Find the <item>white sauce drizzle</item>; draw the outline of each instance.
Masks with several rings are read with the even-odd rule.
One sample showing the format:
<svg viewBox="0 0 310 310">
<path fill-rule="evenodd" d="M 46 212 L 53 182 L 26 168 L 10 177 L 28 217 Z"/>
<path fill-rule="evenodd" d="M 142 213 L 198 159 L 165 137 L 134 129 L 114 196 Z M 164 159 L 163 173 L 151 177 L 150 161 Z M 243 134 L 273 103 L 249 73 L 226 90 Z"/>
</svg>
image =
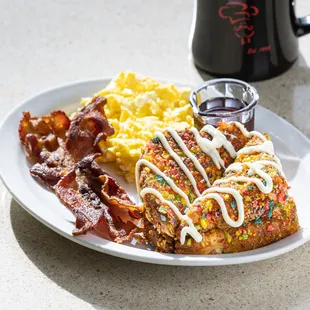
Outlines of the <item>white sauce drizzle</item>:
<svg viewBox="0 0 310 310">
<path fill-rule="evenodd" d="M 182 160 L 177 153 L 175 153 L 171 146 L 169 144 L 165 136 L 162 132 L 155 132 L 156 136 L 158 137 L 162 144 L 162 145 L 170 155 L 173 158 L 183 171 L 184 172 L 191 183 L 197 196 L 200 196 L 200 193 L 197 187 L 197 184 L 191 172 L 190 171 L 183 162 Z"/>
<path fill-rule="evenodd" d="M 203 196 L 195 200 L 193 204 L 207 198 L 212 198 L 216 200 L 220 206 L 222 213 L 224 219 L 227 224 L 233 227 L 238 227 L 242 225 L 244 220 L 244 207 L 243 198 L 236 189 L 228 188 L 214 187 L 204 191 Z M 230 181 L 241 182 L 250 182 L 255 184 L 263 194 L 268 194 L 272 191 L 273 187 L 273 182 L 272 177 L 265 172 L 261 168 L 265 165 L 270 165 L 276 168 L 279 172 L 279 174 L 283 175 L 282 168 L 274 162 L 265 160 L 261 161 L 254 162 L 236 163 L 231 165 L 226 171 L 234 171 L 241 172 L 243 165 L 249 166 L 248 175 L 251 176 L 256 174 L 265 180 L 266 184 L 265 186 L 260 179 L 251 177 L 241 176 L 234 176 L 223 179 L 216 180 L 213 185 L 217 185 L 223 183 L 229 183 Z M 228 214 L 226 206 L 224 201 L 222 197 L 216 193 L 208 194 L 212 191 L 231 194 L 234 198 L 236 202 L 239 216 L 238 221 L 232 221 Z"/>
<path fill-rule="evenodd" d="M 278 165 L 280 167 L 281 167 L 282 170 L 282 165 L 280 160 L 275 154 L 273 158 L 274 160 Z M 284 174 L 283 175 L 284 177 Z"/>
<path fill-rule="evenodd" d="M 236 176 L 238 177 L 233 176 L 228 178 L 215 181 L 214 184 L 226 183 L 230 181 L 241 182 L 253 182 L 259 188 L 262 193 L 267 194 L 271 192 L 273 188 L 273 182 L 271 176 L 263 171 L 262 168 L 263 166 L 270 165 L 276 168 L 281 176 L 283 175 L 283 170 L 274 162 L 265 160 L 263 161 L 258 161 L 250 163 L 251 162 L 240 163 L 236 163 L 229 167 L 228 171 L 236 170 L 240 172 L 243 164 L 249 167 L 248 175 L 251 176 L 255 174 L 259 175 L 265 181 L 266 185 L 265 186 L 260 179 L 256 178 L 251 178 L 243 176 Z"/>
<path fill-rule="evenodd" d="M 281 165 L 280 165 L 276 162 L 268 160 L 257 160 L 259 161 L 251 162 L 239 162 L 231 164 L 225 171 L 225 173 L 232 171 L 241 172 L 243 168 L 243 165 L 247 165 L 249 168 L 249 164 L 251 164 L 255 163 L 263 166 L 268 165 L 272 166 L 277 169 L 278 173 L 284 178 L 285 178 L 285 176 Z"/>
<path fill-rule="evenodd" d="M 256 173 L 263 178 L 266 182 L 266 187 L 260 179 L 243 176 L 233 176 L 225 179 L 221 179 L 214 182 L 214 186 L 223 183 L 227 183 L 231 181 L 240 182 L 249 182 L 253 183 L 259 188 L 261 192 L 265 194 L 269 194 L 272 191 L 273 187 L 273 182 L 271 177 L 267 174 L 261 170 L 257 170 Z"/>
<path fill-rule="evenodd" d="M 218 151 L 217 152 L 217 148 L 220 148 L 222 145 L 221 140 L 217 139 L 214 137 L 212 141 L 208 139 L 201 136 L 196 128 L 191 128 L 190 130 L 194 135 L 196 139 L 197 143 L 199 147 L 205 154 L 209 155 L 218 169 L 221 169 L 221 167 L 225 168 L 225 164 Z"/>
<path fill-rule="evenodd" d="M 274 155 L 274 150 L 273 145 L 271 141 L 265 141 L 264 143 L 259 145 L 249 146 L 243 148 L 237 152 L 237 155 L 245 154 L 262 153 L 266 153 L 272 155 Z"/>
<path fill-rule="evenodd" d="M 267 141 L 266 137 L 264 135 L 257 131 L 253 131 L 249 132 L 245 127 L 244 125 L 238 122 L 231 122 L 229 123 L 234 123 L 239 129 L 244 136 L 249 138 L 253 136 L 257 136 L 259 138 L 264 142 Z"/>
<path fill-rule="evenodd" d="M 282 166 L 279 158 L 275 155 L 274 150 L 273 144 L 271 141 L 267 140 L 265 136 L 260 133 L 256 131 L 254 131 L 248 132 L 244 126 L 243 125 L 243 124 L 237 122 L 233 122 L 240 130 L 246 137 L 256 136 L 260 138 L 264 143 L 260 145 L 251 146 L 242 148 L 242 149 L 237 152 L 237 155 L 244 154 L 251 154 L 259 152 L 266 153 L 273 156 L 274 161 L 280 166 L 282 171 Z M 281 176 L 284 176 L 283 172 Z"/>
<path fill-rule="evenodd" d="M 217 149 L 223 147 L 227 150 L 231 157 L 234 158 L 241 154 L 251 154 L 261 152 L 273 155 L 273 161 L 265 160 L 261 160 L 254 162 L 234 163 L 226 169 L 226 172 L 231 171 L 242 172 L 242 165 L 247 165 L 249 169 L 247 173 L 249 177 L 243 176 L 233 176 L 228 178 L 215 181 L 214 185 L 225 183 L 232 181 L 249 182 L 256 184 L 260 191 L 266 194 L 271 192 L 273 188 L 273 182 L 271 177 L 261 169 L 264 165 L 270 165 L 276 168 L 281 176 L 284 176 L 280 160 L 275 156 L 272 142 L 267 140 L 265 136 L 256 131 L 249 132 L 241 123 L 233 122 L 240 130 L 245 137 L 249 137 L 256 136 L 262 140 L 264 144 L 245 147 L 236 152 L 232 144 L 227 140 L 226 136 L 217 129 L 209 125 L 204 126 L 202 131 L 206 132 L 212 136 L 212 140 L 202 137 L 196 128 L 189 129 L 195 136 L 198 146 L 205 154 L 209 155 L 218 169 L 225 168 L 225 164 Z M 189 170 L 178 155 L 173 150 L 169 144 L 164 134 L 160 132 L 155 132 L 163 146 L 180 167 L 186 175 L 191 183 L 198 198 L 192 203 L 194 204 L 207 198 L 211 198 L 217 201 L 220 206 L 224 221 L 232 227 L 240 227 L 244 221 L 244 209 L 243 198 L 239 192 L 232 188 L 213 187 L 206 190 L 200 195 L 196 181 Z M 141 165 L 147 166 L 168 183 L 174 192 L 178 193 L 186 201 L 186 205 L 189 206 L 190 202 L 186 194 L 176 185 L 172 179 L 167 176 L 154 165 L 150 162 L 144 159 L 140 159 L 136 165 L 136 187 L 142 198 L 147 194 L 153 194 L 163 203 L 167 204 L 174 212 L 181 221 L 185 221 L 189 226 L 182 228 L 180 242 L 184 244 L 186 235 L 190 234 L 196 242 L 202 242 L 202 237 L 195 227 L 191 219 L 186 215 L 181 214 L 177 206 L 170 201 L 164 199 L 160 192 L 151 188 L 144 188 L 140 193 L 139 174 Z M 167 130 L 176 142 L 185 155 L 190 158 L 209 186 L 211 186 L 207 175 L 204 169 L 194 155 L 190 152 L 178 133 L 174 129 L 168 128 Z M 234 221 L 230 218 L 223 198 L 217 193 L 224 193 L 231 194 L 236 201 L 238 213 L 238 220 Z M 260 179 L 251 177 L 255 173 L 265 180 L 266 186 Z"/>
<path fill-rule="evenodd" d="M 160 192 L 154 189 L 150 188 L 144 188 L 140 193 L 140 194 L 142 198 L 147 194 L 152 194 L 156 196 L 161 202 L 167 204 L 173 211 L 179 219 L 181 221 L 185 221 L 188 225 L 188 227 L 184 227 L 181 232 L 180 240 L 181 244 L 184 244 L 186 235 L 190 234 L 196 242 L 200 242 L 202 241 L 202 237 L 195 227 L 191 218 L 190 219 L 187 215 L 183 215 L 176 206 L 176 205 L 169 201 L 164 199 Z"/>
<path fill-rule="evenodd" d="M 207 133 L 211 135 L 213 139 L 219 141 L 214 143 L 219 145 L 218 148 L 222 147 L 223 146 L 229 153 L 232 158 L 234 158 L 238 155 L 237 154 L 233 146 L 229 140 L 227 140 L 227 138 L 222 132 L 210 125 L 206 125 L 200 130 Z"/>
<path fill-rule="evenodd" d="M 201 174 L 209 187 L 211 186 L 207 175 L 204 168 L 203 167 L 199 162 L 195 156 L 189 151 L 186 145 L 183 141 L 181 137 L 178 135 L 177 131 L 171 128 L 168 128 L 167 130 L 176 142 L 187 157 L 191 159 L 194 164 L 196 168 Z"/>
<path fill-rule="evenodd" d="M 136 176 L 136 184 L 140 183 L 139 182 L 139 175 L 140 167 L 142 164 L 148 167 L 152 170 L 158 175 L 162 177 L 170 186 L 174 192 L 178 193 L 181 197 L 185 199 L 187 207 L 188 205 L 189 207 L 190 203 L 188 196 L 177 186 L 176 185 L 172 179 L 167 176 L 162 172 L 154 165 L 150 162 L 144 159 L 141 159 L 137 162 L 136 167 L 136 172 L 135 170 Z M 139 193 L 140 191 L 140 186 L 137 185 L 137 189 Z"/>
<path fill-rule="evenodd" d="M 198 202 L 207 198 L 212 198 L 217 201 L 221 209 L 222 215 L 226 223 L 232 227 L 239 227 L 243 224 L 244 220 L 244 209 L 243 198 L 240 193 L 236 190 L 232 188 L 231 188 L 212 187 L 203 192 L 203 196 L 200 197 L 196 199 L 193 203 L 194 204 L 198 203 Z M 238 220 L 234 221 L 229 217 L 227 209 L 224 200 L 218 193 L 227 193 L 232 195 L 236 201 L 238 213 Z"/>
</svg>

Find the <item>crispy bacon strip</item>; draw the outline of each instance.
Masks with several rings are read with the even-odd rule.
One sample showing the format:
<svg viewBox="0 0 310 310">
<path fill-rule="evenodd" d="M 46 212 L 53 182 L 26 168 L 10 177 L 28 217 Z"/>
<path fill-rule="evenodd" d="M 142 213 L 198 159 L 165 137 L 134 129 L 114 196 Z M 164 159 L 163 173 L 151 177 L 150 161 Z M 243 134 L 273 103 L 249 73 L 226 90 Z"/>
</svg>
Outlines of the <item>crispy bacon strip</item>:
<svg viewBox="0 0 310 310">
<path fill-rule="evenodd" d="M 103 237 L 118 242 L 122 242 L 133 237 L 142 225 L 142 210 L 135 206 L 126 193 L 115 181 L 102 170 L 95 160 L 102 153 L 95 153 L 99 150 L 98 143 L 114 133 L 114 129 L 109 125 L 104 112 L 105 99 L 101 97 L 94 97 L 91 103 L 76 113 L 71 122 L 63 111 L 56 111 L 46 116 L 40 117 L 32 117 L 29 112 L 25 112 L 19 126 L 20 141 L 24 144 L 29 160 L 33 165 L 30 170 L 31 175 L 40 181 L 49 188 L 54 190 L 61 202 L 71 209 L 76 218 L 76 226 L 73 231 L 73 235 L 81 235 L 93 230 Z"/>
<path fill-rule="evenodd" d="M 101 191 L 101 195 L 104 201 L 109 205 L 111 210 L 115 216 L 119 217 L 124 223 L 130 222 L 134 223 L 138 227 L 142 227 L 142 212 L 143 212 L 142 208 L 138 208 L 130 199 L 126 192 L 114 179 L 107 175 L 103 175 L 99 177 L 99 178 L 103 185 Z"/>
<path fill-rule="evenodd" d="M 91 230 L 95 230 L 100 236 L 114 241 L 121 242 L 128 239 L 128 237 L 137 226 L 131 221 L 123 222 L 120 216 L 116 213 L 117 207 L 105 204 L 100 198 L 100 190 L 102 186 L 101 177 L 106 175 L 93 160 L 101 154 L 94 155 L 85 157 L 82 161 L 78 163 L 75 169 L 71 171 L 59 181 L 55 188 L 56 195 L 67 207 L 71 208 L 76 218 L 76 227 L 72 234 L 77 235 L 84 234 Z M 131 208 L 136 208 L 135 214 L 142 219 L 142 214 L 137 213 L 139 209 L 131 205 Z M 119 208 L 126 210 L 126 205 L 119 205 Z"/>
<path fill-rule="evenodd" d="M 115 132 L 109 124 L 105 116 L 104 107 L 106 100 L 101 97 L 94 97 L 91 103 L 76 113 L 71 122 L 63 111 L 55 111 L 48 115 L 41 117 L 32 117 L 29 112 L 25 112 L 19 126 L 19 134 L 21 142 L 24 144 L 29 161 L 34 165 L 30 170 L 31 175 L 37 179 L 51 190 L 63 176 L 75 166 L 75 163 L 83 158 L 87 155 L 98 151 L 98 142 Z"/>
<path fill-rule="evenodd" d="M 40 118 L 36 117 L 32 117 L 29 112 L 24 112 L 23 117 L 19 125 L 19 134 L 20 140 L 25 147 L 28 158 L 31 163 L 41 163 L 45 161 L 46 156 L 47 156 L 45 152 L 52 152 L 57 150 L 59 146 L 59 142 L 58 138 L 63 140 L 68 129 L 70 125 L 70 120 L 63 111 L 55 111 L 50 114 Z"/>
<path fill-rule="evenodd" d="M 78 169 L 71 171 L 59 181 L 55 188 L 55 193 L 62 203 L 71 208 L 76 218 L 76 227 L 73 231 L 73 235 L 79 235 L 84 234 L 93 229 L 100 235 L 105 238 L 114 240 L 120 235 L 114 226 L 112 217 L 109 212 L 109 208 L 101 202 L 100 198 L 97 195 L 86 182 L 85 176 Z"/>
<path fill-rule="evenodd" d="M 30 174 L 47 187 L 47 188 L 52 189 L 60 179 L 63 176 L 74 167 L 75 163 L 71 156 L 65 148 L 65 144 L 63 140 L 70 125 L 70 120 L 63 111 L 55 111 L 50 114 L 40 118 L 31 116 L 29 112 L 25 112 L 19 126 L 19 136 L 22 143 L 24 144 L 29 161 L 34 164 L 30 169 Z"/>
<path fill-rule="evenodd" d="M 91 103 L 87 105 L 75 114 L 68 132 L 68 137 L 66 143 L 66 148 L 77 162 L 91 153 L 100 152 L 98 143 L 103 140 L 105 141 L 107 137 L 114 134 L 114 130 L 106 118 L 104 110 L 104 106 L 107 102 L 105 98 L 97 96 L 92 99 Z"/>
<path fill-rule="evenodd" d="M 108 205 L 112 213 L 115 217 L 120 219 L 124 223 L 131 222 L 140 227 L 141 225 L 142 209 L 137 207 L 131 200 L 125 190 L 110 176 L 106 173 L 102 171 L 98 164 L 93 160 L 91 156 L 89 156 L 84 159 L 78 163 L 78 166 L 85 174 L 92 187 L 101 198 L 104 203 Z M 100 156 L 100 153 L 93 156 L 96 157 Z"/>
</svg>

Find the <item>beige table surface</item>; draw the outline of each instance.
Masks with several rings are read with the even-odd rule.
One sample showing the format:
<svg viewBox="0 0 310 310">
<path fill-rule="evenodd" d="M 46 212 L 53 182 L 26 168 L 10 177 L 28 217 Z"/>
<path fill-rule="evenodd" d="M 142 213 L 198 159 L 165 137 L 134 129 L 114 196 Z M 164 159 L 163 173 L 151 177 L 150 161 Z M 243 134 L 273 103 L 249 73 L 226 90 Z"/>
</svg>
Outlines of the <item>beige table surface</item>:
<svg viewBox="0 0 310 310">
<path fill-rule="evenodd" d="M 310 243 L 280 257 L 261 262 L 238 266 L 191 268 L 160 266 L 129 261 L 102 254 L 80 246 L 60 236 L 37 221 L 19 206 L 0 182 L 0 309 L 209 309 L 310 309 Z M 0 0 L 0 121 L 15 106 L 28 97 L 45 88 L 79 79 L 104 76 L 112 76 L 123 70 L 132 70 L 156 77 L 163 77 L 193 84 L 201 81 L 188 56 L 188 36 L 192 14 L 192 0 L 179 1 L 95 0 L 90 1 L 76 0 L 32 1 L 14 0 Z M 261 104 L 283 116 L 310 137 L 310 36 L 300 39 L 300 58 L 294 67 L 282 76 L 269 81 L 256 84 L 261 96 Z M 298 0 L 298 14 L 310 13 L 310 0 Z"/>
</svg>

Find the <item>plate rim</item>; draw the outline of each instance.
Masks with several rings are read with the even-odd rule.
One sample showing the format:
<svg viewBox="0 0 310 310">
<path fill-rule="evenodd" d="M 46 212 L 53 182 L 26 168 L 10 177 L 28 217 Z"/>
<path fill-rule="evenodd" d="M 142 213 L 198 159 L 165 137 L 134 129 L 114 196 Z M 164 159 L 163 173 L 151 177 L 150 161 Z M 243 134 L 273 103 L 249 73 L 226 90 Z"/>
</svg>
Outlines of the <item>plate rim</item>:
<svg viewBox="0 0 310 310">
<path fill-rule="evenodd" d="M 87 236 L 76 237 L 51 223 L 37 214 L 22 201 L 19 197 L 20 195 L 15 194 L 7 182 L 0 163 L 0 178 L 4 185 L 11 195 L 18 203 L 25 210 L 46 226 L 62 236 L 74 242 L 92 249 L 106 254 L 136 261 L 156 264 L 186 266 L 207 266 L 230 265 L 248 263 L 271 258 L 288 252 L 304 244 L 310 240 L 310 234 L 298 240 L 291 244 L 265 252 L 257 253 L 253 250 L 239 253 L 216 255 L 212 256 L 208 255 L 189 255 L 165 253 L 160 253 L 129 247 L 138 253 L 126 253 L 126 250 L 122 251 L 115 249 L 111 249 L 107 247 L 103 247 L 88 241 Z M 42 95 L 47 95 L 52 92 L 72 87 L 77 87 L 80 85 L 96 83 L 102 83 L 103 87 L 113 79 L 110 77 L 102 77 L 75 81 L 50 87 L 38 92 L 24 100 L 9 112 L 0 123 L 0 136 L 9 120 L 24 106 L 31 101 L 35 100 Z M 300 131 L 285 119 L 279 116 L 272 111 L 262 106 L 258 106 L 259 109 L 277 119 L 290 128 L 295 134 L 299 135 L 310 148 L 310 141 L 305 134 Z M 173 80 L 173 82 L 167 79 L 153 78 L 159 81 L 170 84 L 174 84 L 180 87 L 193 87 L 184 83 Z M 147 255 L 140 255 L 140 250 L 145 254 L 151 252 L 157 257 L 150 257 Z M 286 239 L 301 233 L 303 229 L 293 235 L 281 240 L 275 243 L 278 243 Z M 114 242 L 103 239 L 108 246 L 110 243 L 115 245 Z M 117 244 L 119 246 L 128 248 L 128 246 Z M 268 246 L 263 247 L 268 249 Z"/>
</svg>

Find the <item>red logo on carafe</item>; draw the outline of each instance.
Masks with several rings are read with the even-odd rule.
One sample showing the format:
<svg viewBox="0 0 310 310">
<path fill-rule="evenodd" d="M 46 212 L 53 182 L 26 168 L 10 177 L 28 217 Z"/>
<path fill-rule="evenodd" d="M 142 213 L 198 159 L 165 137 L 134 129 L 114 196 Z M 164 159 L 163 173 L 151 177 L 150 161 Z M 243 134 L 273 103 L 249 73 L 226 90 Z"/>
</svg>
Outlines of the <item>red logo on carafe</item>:
<svg viewBox="0 0 310 310">
<path fill-rule="evenodd" d="M 255 33 L 254 27 L 251 23 L 251 17 L 259 15 L 259 10 L 255 5 L 249 6 L 243 2 L 237 1 L 231 1 L 219 8 L 218 15 L 223 19 L 228 19 L 233 28 L 235 35 L 241 40 L 241 44 L 244 45 L 251 42 L 251 40 Z"/>
</svg>

